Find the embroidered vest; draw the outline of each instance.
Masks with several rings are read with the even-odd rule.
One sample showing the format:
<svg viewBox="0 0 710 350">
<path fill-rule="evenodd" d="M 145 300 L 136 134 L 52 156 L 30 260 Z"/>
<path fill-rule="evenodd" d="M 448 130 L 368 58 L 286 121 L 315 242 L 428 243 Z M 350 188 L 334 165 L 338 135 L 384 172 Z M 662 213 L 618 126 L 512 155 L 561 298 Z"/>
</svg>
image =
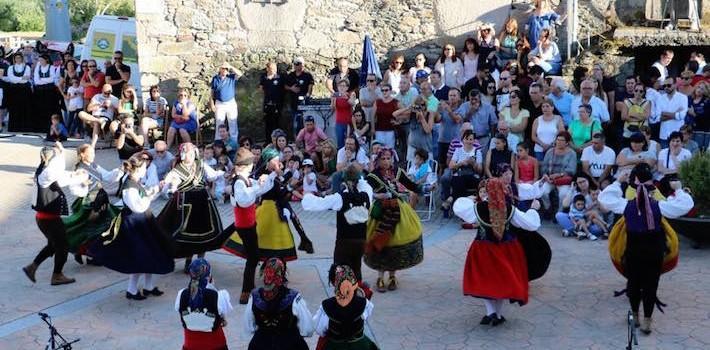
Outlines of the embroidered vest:
<svg viewBox="0 0 710 350">
<path fill-rule="evenodd" d="M 356 340 L 364 336 L 364 322 L 362 315 L 365 309 L 367 303 L 365 298 L 356 295 L 347 306 L 343 307 L 339 305 L 334 297 L 324 300 L 322 306 L 329 319 L 328 329 L 326 333 L 327 338 L 338 341 L 347 341 Z"/>
<path fill-rule="evenodd" d="M 189 301 L 190 293 L 189 288 L 182 291 L 180 298 L 179 311 L 183 328 L 193 331 L 206 332 L 211 332 L 216 330 L 221 326 L 222 318 L 219 314 L 218 309 L 218 292 L 208 288 L 203 291 L 203 308 L 195 310 L 189 309 Z"/>
<path fill-rule="evenodd" d="M 250 228 L 256 226 L 256 204 L 252 203 L 250 206 L 246 207 L 235 206 L 234 209 L 235 222 L 234 226 L 237 228 Z M 251 180 L 243 177 L 239 175 L 236 181 L 243 181 L 249 189 L 251 186 Z M 236 192 L 234 195 L 237 196 Z"/>
</svg>

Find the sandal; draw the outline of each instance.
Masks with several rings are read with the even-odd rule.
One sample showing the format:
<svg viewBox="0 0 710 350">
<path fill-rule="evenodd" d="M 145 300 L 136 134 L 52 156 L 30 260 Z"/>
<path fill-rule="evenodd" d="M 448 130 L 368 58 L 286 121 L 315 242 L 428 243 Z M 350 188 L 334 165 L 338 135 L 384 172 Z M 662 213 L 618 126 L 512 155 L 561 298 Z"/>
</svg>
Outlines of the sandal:
<svg viewBox="0 0 710 350">
<path fill-rule="evenodd" d="M 385 293 L 387 290 L 385 286 L 384 282 L 382 278 L 378 278 L 376 284 L 376 290 L 381 293 Z"/>
</svg>

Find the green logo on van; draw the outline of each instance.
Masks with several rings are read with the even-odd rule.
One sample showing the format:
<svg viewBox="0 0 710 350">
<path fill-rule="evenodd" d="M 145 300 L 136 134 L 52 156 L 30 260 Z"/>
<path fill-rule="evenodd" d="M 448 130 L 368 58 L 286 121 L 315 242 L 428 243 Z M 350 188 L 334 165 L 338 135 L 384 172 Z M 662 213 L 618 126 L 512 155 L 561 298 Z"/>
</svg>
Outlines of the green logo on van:
<svg viewBox="0 0 710 350">
<path fill-rule="evenodd" d="M 96 44 L 98 48 L 102 49 L 103 50 L 107 49 L 110 45 L 110 44 L 107 39 L 102 38 L 98 40 Z"/>
</svg>

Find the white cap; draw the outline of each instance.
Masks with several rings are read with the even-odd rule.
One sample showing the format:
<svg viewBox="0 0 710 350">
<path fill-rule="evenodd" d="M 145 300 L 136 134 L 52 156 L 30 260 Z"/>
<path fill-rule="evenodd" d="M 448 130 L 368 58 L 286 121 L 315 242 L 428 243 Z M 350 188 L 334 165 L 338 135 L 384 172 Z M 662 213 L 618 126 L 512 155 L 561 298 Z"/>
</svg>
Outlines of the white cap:
<svg viewBox="0 0 710 350">
<path fill-rule="evenodd" d="M 307 158 L 305 160 L 304 158 L 302 165 L 305 166 L 314 166 L 314 164 L 312 160 Z"/>
</svg>

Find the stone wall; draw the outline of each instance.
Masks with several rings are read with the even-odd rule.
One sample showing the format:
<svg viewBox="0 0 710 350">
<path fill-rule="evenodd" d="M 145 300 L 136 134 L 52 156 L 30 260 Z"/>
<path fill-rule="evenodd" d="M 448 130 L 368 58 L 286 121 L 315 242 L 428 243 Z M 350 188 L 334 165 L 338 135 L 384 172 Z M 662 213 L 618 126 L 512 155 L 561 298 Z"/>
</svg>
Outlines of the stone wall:
<svg viewBox="0 0 710 350">
<path fill-rule="evenodd" d="M 443 42 L 454 42 L 458 48 L 482 22 L 494 22 L 498 32 L 508 14 L 519 18 L 522 28 L 528 7 L 523 4 L 511 12 L 509 0 L 471 1 L 467 0 L 180 0 L 136 1 L 137 32 L 143 91 L 153 84 L 160 84 L 168 97 L 172 97 L 177 86 L 191 87 L 202 100 L 206 102 L 207 83 L 219 64 L 225 60 L 247 73 L 238 91 L 242 126 L 249 128 L 253 123 L 244 123 L 245 119 L 258 117 L 261 97 L 256 91 L 255 83 L 266 62 L 272 60 L 279 62 L 279 69 L 285 72 L 291 68 L 290 63 L 295 56 L 305 56 L 307 70 L 311 71 L 316 79 L 316 95 L 324 95 L 325 88 L 322 82 L 337 56 L 349 57 L 353 68 L 359 66 L 364 34 L 371 35 L 383 70 L 394 52 L 404 52 L 410 65 L 415 52 L 425 52 L 431 66 L 440 53 Z"/>
</svg>

